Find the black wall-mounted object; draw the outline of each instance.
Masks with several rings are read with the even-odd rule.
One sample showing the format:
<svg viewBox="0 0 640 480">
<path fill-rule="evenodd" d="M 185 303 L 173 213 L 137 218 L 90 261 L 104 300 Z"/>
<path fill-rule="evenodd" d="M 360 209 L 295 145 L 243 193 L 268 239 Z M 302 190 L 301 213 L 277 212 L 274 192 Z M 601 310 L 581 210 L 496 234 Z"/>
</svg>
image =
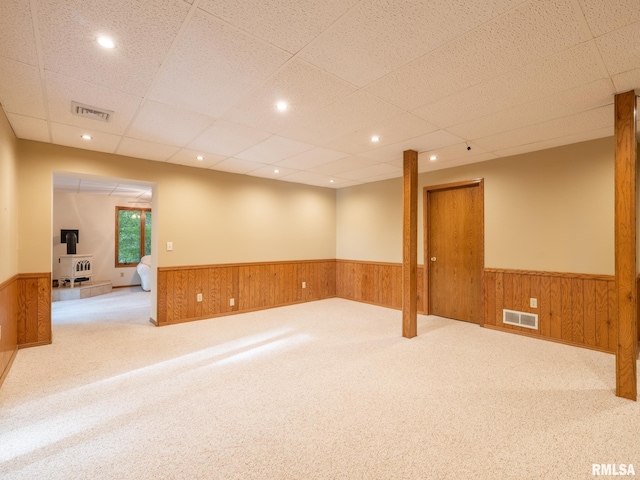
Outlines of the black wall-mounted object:
<svg viewBox="0 0 640 480">
<path fill-rule="evenodd" d="M 76 255 L 76 244 L 79 243 L 79 230 L 75 229 L 76 230 L 70 229 L 61 229 L 61 243 L 66 243 L 67 247 L 67 255 Z"/>
<path fill-rule="evenodd" d="M 60 237 L 61 239 L 61 243 L 66 243 L 66 234 L 70 232 L 75 233 L 76 237 L 76 243 L 79 243 L 79 230 L 77 229 L 61 229 L 61 233 Z"/>
</svg>

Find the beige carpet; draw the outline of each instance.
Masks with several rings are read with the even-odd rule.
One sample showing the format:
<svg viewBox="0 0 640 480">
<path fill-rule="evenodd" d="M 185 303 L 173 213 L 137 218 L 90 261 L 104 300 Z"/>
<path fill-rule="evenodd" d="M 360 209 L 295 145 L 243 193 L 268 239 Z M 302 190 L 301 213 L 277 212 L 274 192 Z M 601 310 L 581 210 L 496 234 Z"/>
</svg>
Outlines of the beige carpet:
<svg viewBox="0 0 640 480">
<path fill-rule="evenodd" d="M 54 303 L 54 344 L 20 351 L 0 394 L 0 478 L 55 479 L 591 479 L 592 463 L 632 464 L 640 476 L 640 404 L 614 397 L 614 356 L 488 330 L 469 324 L 433 317 L 419 317 L 419 336 L 409 341 L 400 337 L 401 312 L 335 299 L 157 329 L 149 323 L 149 293 L 122 291 L 90 299 Z"/>
</svg>

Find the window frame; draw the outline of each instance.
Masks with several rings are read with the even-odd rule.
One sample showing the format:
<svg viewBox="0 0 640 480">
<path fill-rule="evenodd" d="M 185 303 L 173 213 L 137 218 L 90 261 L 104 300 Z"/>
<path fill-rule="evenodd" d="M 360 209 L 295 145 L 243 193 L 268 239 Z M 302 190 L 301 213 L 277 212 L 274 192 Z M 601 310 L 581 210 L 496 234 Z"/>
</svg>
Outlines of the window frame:
<svg viewBox="0 0 640 480">
<path fill-rule="evenodd" d="M 140 223 L 140 259 L 145 255 L 145 237 L 146 213 L 152 211 L 152 208 L 129 207 L 115 206 L 115 268 L 135 267 L 140 262 L 128 263 L 120 263 L 119 260 L 119 215 L 121 211 L 132 211 L 141 212 Z"/>
</svg>

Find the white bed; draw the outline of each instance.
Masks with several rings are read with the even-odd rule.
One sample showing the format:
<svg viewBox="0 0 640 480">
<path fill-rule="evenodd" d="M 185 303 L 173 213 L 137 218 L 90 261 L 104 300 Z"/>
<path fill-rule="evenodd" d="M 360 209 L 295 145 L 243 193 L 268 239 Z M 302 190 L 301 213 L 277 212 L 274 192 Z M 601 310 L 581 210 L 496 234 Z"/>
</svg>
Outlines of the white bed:
<svg viewBox="0 0 640 480">
<path fill-rule="evenodd" d="M 141 280 L 141 287 L 146 291 L 151 291 L 151 271 L 150 267 L 151 261 L 151 257 L 152 256 L 148 255 L 141 258 L 140 262 L 136 268 Z"/>
</svg>

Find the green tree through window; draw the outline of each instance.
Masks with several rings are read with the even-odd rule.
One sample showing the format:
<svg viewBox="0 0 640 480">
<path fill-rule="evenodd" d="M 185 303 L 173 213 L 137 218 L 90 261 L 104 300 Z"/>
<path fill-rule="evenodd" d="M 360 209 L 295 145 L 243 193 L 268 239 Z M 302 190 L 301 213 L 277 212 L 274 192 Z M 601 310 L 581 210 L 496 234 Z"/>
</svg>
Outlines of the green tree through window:
<svg viewBox="0 0 640 480">
<path fill-rule="evenodd" d="M 150 209 L 133 208 L 125 207 L 116 207 L 116 267 L 131 266 L 136 265 L 140 260 L 142 256 L 151 254 L 151 230 L 152 214 Z"/>
</svg>

